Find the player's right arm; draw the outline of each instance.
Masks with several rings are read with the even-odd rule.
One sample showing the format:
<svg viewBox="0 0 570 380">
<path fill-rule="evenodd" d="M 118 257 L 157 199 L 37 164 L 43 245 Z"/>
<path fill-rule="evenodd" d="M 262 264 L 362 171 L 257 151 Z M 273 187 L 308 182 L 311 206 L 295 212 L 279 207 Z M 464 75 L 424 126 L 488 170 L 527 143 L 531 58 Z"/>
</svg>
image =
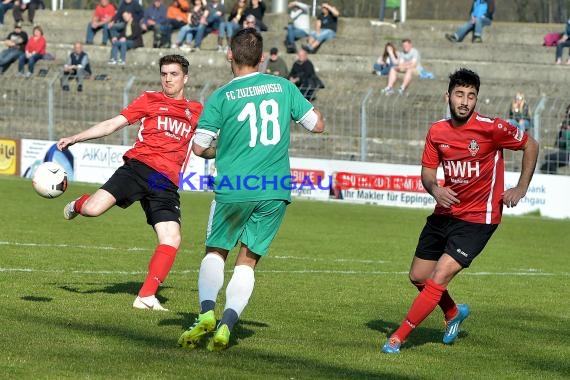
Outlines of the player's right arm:
<svg viewBox="0 0 570 380">
<path fill-rule="evenodd" d="M 58 141 L 57 145 L 58 149 L 62 151 L 66 149 L 70 146 L 76 143 L 94 139 L 106 136 L 130 124 L 124 115 L 120 114 L 112 118 L 99 123 L 94 126 L 75 135 L 62 138 Z"/>
<path fill-rule="evenodd" d="M 452 190 L 448 187 L 439 187 L 437 179 L 437 168 L 430 168 L 422 165 L 421 176 L 422 184 L 427 192 L 432 195 L 438 204 L 446 208 L 450 208 L 451 206 L 460 202 L 457 197 L 456 199 L 457 193 Z"/>
</svg>

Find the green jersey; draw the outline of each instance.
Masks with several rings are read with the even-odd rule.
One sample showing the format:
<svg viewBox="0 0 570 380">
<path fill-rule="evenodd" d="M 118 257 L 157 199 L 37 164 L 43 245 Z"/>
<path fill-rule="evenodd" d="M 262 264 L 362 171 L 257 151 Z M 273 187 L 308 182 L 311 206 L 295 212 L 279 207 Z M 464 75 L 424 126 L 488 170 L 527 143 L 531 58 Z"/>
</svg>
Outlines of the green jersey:
<svg viewBox="0 0 570 380">
<path fill-rule="evenodd" d="M 291 200 L 291 180 L 289 154 L 291 119 L 299 121 L 313 108 L 312 104 L 304 98 L 296 86 L 285 78 L 259 73 L 252 73 L 235 79 L 216 90 L 208 99 L 198 123 L 198 130 L 210 134 L 219 132 L 216 153 L 217 174 L 214 180 L 214 189 L 217 201 L 226 203 L 261 200 Z"/>
</svg>

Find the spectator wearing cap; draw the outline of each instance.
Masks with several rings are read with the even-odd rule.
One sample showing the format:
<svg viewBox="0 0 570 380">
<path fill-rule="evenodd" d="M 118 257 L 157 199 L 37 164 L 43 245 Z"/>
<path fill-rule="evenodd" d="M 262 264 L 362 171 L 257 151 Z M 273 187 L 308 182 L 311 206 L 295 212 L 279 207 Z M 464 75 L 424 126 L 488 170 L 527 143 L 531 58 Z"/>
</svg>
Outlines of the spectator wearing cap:
<svg viewBox="0 0 570 380">
<path fill-rule="evenodd" d="M 24 55 L 25 47 L 28 41 L 28 36 L 26 32 L 22 30 L 21 22 L 17 22 L 12 32 L 7 35 L 6 39 L 1 43 L 8 48 L 0 52 L 0 73 L 5 72 L 10 65 L 17 60 L 23 53 Z"/>
<path fill-rule="evenodd" d="M 265 61 L 266 63 L 264 73 L 270 74 L 283 77 L 288 78 L 289 71 L 285 62 L 279 55 L 278 49 L 276 47 L 272 47 L 269 52 L 269 58 Z"/>
<path fill-rule="evenodd" d="M 336 37 L 338 18 L 340 14 L 339 10 L 335 7 L 327 3 L 323 3 L 321 6 L 321 13 L 316 21 L 315 28 L 309 35 L 308 43 L 302 47 L 309 53 L 315 53 L 323 43 Z"/>
</svg>

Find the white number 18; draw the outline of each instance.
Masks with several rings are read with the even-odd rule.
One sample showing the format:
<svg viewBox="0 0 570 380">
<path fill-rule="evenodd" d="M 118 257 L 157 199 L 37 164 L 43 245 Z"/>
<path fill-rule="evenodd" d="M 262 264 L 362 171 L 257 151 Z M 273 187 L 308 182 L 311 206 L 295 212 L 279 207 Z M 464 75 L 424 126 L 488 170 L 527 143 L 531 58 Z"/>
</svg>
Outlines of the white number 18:
<svg viewBox="0 0 570 380">
<path fill-rule="evenodd" d="M 281 137 L 280 128 L 278 117 L 279 113 L 278 104 L 273 98 L 269 100 L 263 100 L 259 105 L 259 115 L 261 119 L 261 130 L 259 134 L 259 142 L 263 145 L 275 145 L 279 142 Z M 258 140 L 258 124 L 257 126 L 258 115 L 255 104 L 252 102 L 248 102 L 236 119 L 241 122 L 249 118 L 250 134 L 250 138 L 249 147 L 255 147 Z M 272 131 L 270 140 L 268 130 L 268 124 L 271 123 Z"/>
</svg>

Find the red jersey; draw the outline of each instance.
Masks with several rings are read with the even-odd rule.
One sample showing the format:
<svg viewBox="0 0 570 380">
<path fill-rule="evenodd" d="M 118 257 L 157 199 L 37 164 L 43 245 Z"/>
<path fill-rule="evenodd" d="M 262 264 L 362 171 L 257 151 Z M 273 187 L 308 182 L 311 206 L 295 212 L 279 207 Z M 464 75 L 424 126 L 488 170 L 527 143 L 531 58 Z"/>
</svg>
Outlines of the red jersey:
<svg viewBox="0 0 570 380">
<path fill-rule="evenodd" d="M 96 6 L 94 13 L 94 18 L 99 22 L 103 21 L 108 22 L 112 20 L 116 13 L 116 9 L 114 5 L 110 3 L 108 5 L 104 7 L 100 4 Z"/>
<path fill-rule="evenodd" d="M 132 124 L 140 120 L 141 124 L 134 146 L 125 153 L 124 157 L 139 160 L 159 172 L 165 173 L 172 182 L 178 186 L 179 182 L 179 174 L 185 165 L 190 153 L 190 143 L 195 131 L 203 107 L 201 103 L 185 99 L 177 100 L 169 98 L 161 92 L 146 91 L 137 98 L 121 111 L 122 115 Z"/>
<path fill-rule="evenodd" d="M 442 163 L 445 180 L 445 185 L 458 194 L 459 203 L 447 209 L 436 203 L 434 213 L 448 215 L 468 222 L 490 224 L 500 224 L 502 212 L 502 195 L 504 191 L 504 168 L 503 149 L 520 150 L 525 146 L 528 138 L 527 134 L 501 119 L 482 116 L 474 112 L 468 121 L 460 127 L 453 127 L 450 119 L 442 120 L 434 123 L 428 131 L 421 165 L 435 170 Z"/>
<path fill-rule="evenodd" d="M 37 38 L 35 36 L 31 38 L 30 38 L 27 43 L 25 49 L 26 52 L 30 53 L 39 54 L 43 55 L 46 54 L 46 44 L 47 46 L 46 39 L 42 36 L 41 36 Z"/>
</svg>

